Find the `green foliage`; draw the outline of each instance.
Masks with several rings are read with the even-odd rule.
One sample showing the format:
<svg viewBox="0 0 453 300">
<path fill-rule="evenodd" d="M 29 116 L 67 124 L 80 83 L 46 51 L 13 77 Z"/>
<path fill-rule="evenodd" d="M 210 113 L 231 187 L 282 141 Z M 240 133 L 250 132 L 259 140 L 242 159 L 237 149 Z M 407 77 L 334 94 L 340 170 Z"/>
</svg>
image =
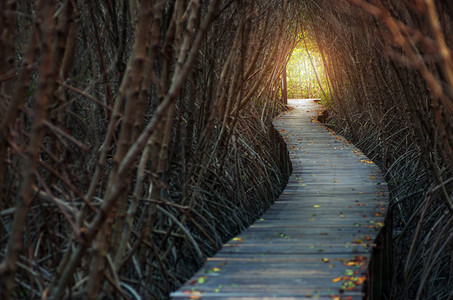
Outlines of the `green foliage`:
<svg viewBox="0 0 453 300">
<path fill-rule="evenodd" d="M 302 39 L 295 48 L 289 61 L 287 67 L 288 98 L 319 98 L 326 100 L 323 94 L 321 87 L 319 86 L 317 76 L 327 97 L 330 98 L 329 90 L 327 86 L 327 77 L 324 72 L 324 68 L 322 58 L 317 46 L 310 38 L 308 34 L 306 34 L 307 49 Z"/>
</svg>

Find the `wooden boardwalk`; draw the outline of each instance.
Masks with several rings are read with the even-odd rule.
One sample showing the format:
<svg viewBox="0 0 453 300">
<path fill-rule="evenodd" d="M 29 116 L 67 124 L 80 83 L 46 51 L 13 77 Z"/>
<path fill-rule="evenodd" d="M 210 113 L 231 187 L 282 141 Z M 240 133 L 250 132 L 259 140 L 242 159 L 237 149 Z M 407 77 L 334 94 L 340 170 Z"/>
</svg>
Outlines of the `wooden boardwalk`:
<svg viewBox="0 0 453 300">
<path fill-rule="evenodd" d="M 279 298 L 294 299 L 309 298 L 326 299 L 362 299 L 372 249 L 386 216 L 388 197 L 387 186 L 378 167 L 352 145 L 314 120 L 320 108 L 311 100 L 290 100 L 289 105 L 294 108 L 275 120 L 274 125 L 286 141 L 292 163 L 293 172 L 285 189 L 280 197 L 270 209 L 257 221 L 242 233 L 228 242 L 214 257 L 208 258 L 205 266 L 177 291 L 170 295 L 176 299 L 207 299 L 214 298 L 247 299 Z"/>
</svg>

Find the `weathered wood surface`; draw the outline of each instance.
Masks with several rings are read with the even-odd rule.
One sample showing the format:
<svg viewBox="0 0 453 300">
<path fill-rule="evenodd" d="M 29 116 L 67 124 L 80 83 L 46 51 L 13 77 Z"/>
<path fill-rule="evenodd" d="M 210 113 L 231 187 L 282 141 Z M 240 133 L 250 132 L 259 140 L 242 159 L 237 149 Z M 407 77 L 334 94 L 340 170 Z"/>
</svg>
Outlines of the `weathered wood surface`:
<svg viewBox="0 0 453 300">
<path fill-rule="evenodd" d="M 346 140 L 315 121 L 319 108 L 312 100 L 290 100 L 289 105 L 294 108 L 276 119 L 273 124 L 286 141 L 293 167 L 293 172 L 285 189 L 279 199 L 259 220 L 238 236 L 229 241 L 214 257 L 208 258 L 206 265 L 182 287 L 171 295 L 174 299 L 207 299 L 211 298 L 252 299 L 275 298 L 362 299 L 372 248 L 385 219 L 388 199 L 387 186 L 378 167 Z"/>
</svg>

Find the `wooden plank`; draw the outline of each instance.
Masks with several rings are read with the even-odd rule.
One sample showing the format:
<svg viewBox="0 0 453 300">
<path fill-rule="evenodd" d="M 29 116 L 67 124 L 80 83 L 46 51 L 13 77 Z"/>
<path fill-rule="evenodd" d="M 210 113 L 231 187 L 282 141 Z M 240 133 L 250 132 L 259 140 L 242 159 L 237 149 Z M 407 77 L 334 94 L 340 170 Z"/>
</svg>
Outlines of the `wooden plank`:
<svg viewBox="0 0 453 300">
<path fill-rule="evenodd" d="M 312 101 L 290 100 L 294 109 L 279 117 L 273 124 L 286 141 L 292 163 L 293 172 L 284 191 L 274 205 L 246 230 L 228 242 L 214 257 L 207 259 L 205 266 L 177 291 L 170 295 L 176 299 L 212 298 L 233 299 L 264 299 L 268 298 L 289 299 L 330 299 L 335 298 L 362 299 L 371 254 L 377 237 L 383 226 L 387 211 L 388 191 L 382 173 L 377 166 L 346 140 L 312 120 L 319 109 Z"/>
</svg>

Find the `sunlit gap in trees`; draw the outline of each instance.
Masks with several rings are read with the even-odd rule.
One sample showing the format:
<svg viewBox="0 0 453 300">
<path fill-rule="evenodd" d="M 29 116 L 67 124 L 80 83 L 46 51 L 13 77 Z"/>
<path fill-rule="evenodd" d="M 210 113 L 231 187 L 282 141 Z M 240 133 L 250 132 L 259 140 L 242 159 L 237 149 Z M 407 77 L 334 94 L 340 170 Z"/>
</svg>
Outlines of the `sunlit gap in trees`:
<svg viewBox="0 0 453 300">
<path fill-rule="evenodd" d="M 293 51 L 287 66 L 287 93 L 288 98 L 298 99 L 303 98 L 319 98 L 325 101 L 330 98 L 329 91 L 327 87 L 327 76 L 324 71 L 323 58 L 316 43 L 310 39 L 310 35 L 308 32 L 304 32 L 303 36 L 301 35 L 299 42 Z M 326 63 L 328 58 L 324 58 Z"/>
</svg>

